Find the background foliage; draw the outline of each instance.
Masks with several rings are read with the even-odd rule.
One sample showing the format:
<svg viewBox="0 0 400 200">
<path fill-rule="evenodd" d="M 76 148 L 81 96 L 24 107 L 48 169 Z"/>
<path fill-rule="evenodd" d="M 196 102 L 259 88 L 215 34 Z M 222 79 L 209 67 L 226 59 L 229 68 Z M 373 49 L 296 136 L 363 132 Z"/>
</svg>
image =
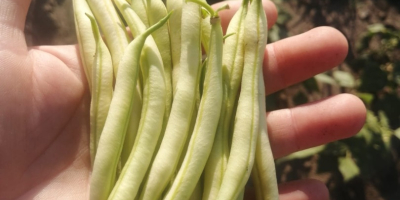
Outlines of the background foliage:
<svg viewBox="0 0 400 200">
<path fill-rule="evenodd" d="M 384 199 L 392 200 L 400 199 L 400 162 L 399 158 L 400 148 L 400 55 L 400 27 L 398 22 L 400 1 L 336 0 L 309 1 L 305 0 L 281 0 L 276 2 L 280 10 L 277 25 L 271 30 L 270 41 L 274 41 L 306 31 L 313 27 L 324 25 L 332 26 L 343 32 L 349 41 L 350 49 L 346 61 L 332 70 L 316 76 L 302 83 L 276 93 L 268 97 L 269 110 L 291 107 L 343 92 L 353 93 L 363 100 L 368 110 L 366 123 L 361 131 L 354 137 L 310 149 L 290 155 L 277 161 L 278 179 L 282 182 L 304 178 L 313 178 L 318 179 L 326 183 L 331 193 L 331 199 L 344 200 L 351 199 L 358 200 L 369 199 L 367 200 Z"/>
</svg>

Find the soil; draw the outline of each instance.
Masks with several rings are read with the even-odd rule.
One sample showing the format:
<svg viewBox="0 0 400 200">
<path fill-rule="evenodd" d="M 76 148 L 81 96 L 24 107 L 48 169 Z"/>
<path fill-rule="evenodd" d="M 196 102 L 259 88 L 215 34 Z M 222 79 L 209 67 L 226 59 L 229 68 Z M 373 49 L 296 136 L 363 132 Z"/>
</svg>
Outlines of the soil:
<svg viewBox="0 0 400 200">
<path fill-rule="evenodd" d="M 56 45 L 75 44 L 77 40 L 75 33 L 75 27 L 73 18 L 72 1 L 70 0 L 32 0 L 32 1 L 27 17 L 25 30 L 26 38 L 28 46 L 45 45 Z"/>
</svg>

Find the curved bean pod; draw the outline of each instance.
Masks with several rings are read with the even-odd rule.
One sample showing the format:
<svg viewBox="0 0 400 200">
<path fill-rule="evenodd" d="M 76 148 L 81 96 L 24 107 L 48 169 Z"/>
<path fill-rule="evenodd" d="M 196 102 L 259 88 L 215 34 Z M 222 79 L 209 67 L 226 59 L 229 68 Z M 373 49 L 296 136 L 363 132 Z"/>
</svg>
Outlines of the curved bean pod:
<svg viewBox="0 0 400 200">
<path fill-rule="evenodd" d="M 124 167 L 120 176 L 108 200 L 116 199 L 114 200 L 132 199 L 136 197 L 140 185 L 144 177 L 152 158 L 162 128 L 163 120 L 163 114 L 165 110 L 165 100 L 166 94 L 162 64 L 154 65 L 153 62 L 154 59 L 153 54 L 148 54 L 147 51 L 143 51 L 144 59 L 142 56 L 142 61 L 141 63 L 144 81 L 143 106 L 139 128 L 136 139 L 128 160 Z"/>
<path fill-rule="evenodd" d="M 114 70 L 114 74 L 117 75 L 119 64 L 122 57 L 128 44 L 128 39 L 125 28 L 113 6 L 112 1 L 108 0 L 87 0 L 88 3 L 93 13 L 99 24 L 101 30 L 104 35 L 106 44 L 109 49 L 111 53 L 113 64 Z"/>
<path fill-rule="evenodd" d="M 220 191 L 217 198 L 219 200 L 229 200 L 237 198 L 241 190 L 245 185 L 250 175 L 254 162 L 257 137 L 259 133 L 259 116 L 260 112 L 259 107 L 258 77 L 263 60 L 263 56 L 267 37 L 267 27 L 265 21 L 260 18 L 263 11 L 261 0 L 253 0 L 245 19 L 245 26 L 244 43 L 245 47 L 244 54 L 244 65 L 240 95 L 235 120 L 231 151 L 226 171 L 223 180 Z"/>
<path fill-rule="evenodd" d="M 171 109 L 172 103 L 172 67 L 171 46 L 168 23 L 166 24 L 152 34 L 162 58 L 164 69 L 165 74 L 166 94 L 166 103 L 165 122 L 167 122 L 169 117 L 168 117 Z M 160 20 L 167 15 L 167 9 L 162 1 L 163 0 L 146 0 L 147 17 L 149 22 L 150 26 L 156 23 Z"/>
<path fill-rule="evenodd" d="M 210 19 L 211 26 L 211 33 L 209 47 L 209 54 L 207 64 L 207 70 L 205 76 L 203 92 L 197 117 L 196 122 L 184 160 L 176 177 L 165 199 L 167 200 L 171 200 L 175 199 L 180 200 L 188 199 L 193 192 L 206 164 L 208 158 L 212 148 L 217 127 L 221 111 L 222 99 L 222 54 L 223 38 L 222 29 L 219 16 L 208 6 L 212 15 Z M 192 0 L 191 1 L 198 3 L 198 1 Z"/>
<path fill-rule="evenodd" d="M 103 130 L 106 119 L 109 111 L 110 103 L 112 98 L 113 92 L 113 72 L 112 61 L 110 53 L 108 49 L 102 39 L 100 33 L 99 29 L 95 20 L 93 16 L 86 14 L 90 20 L 94 35 L 94 38 L 96 42 L 96 50 L 93 63 L 92 70 L 92 92 L 91 96 L 90 119 L 90 140 L 91 160 L 92 165 L 94 164 L 94 160 L 96 153 L 101 134 Z"/>
<path fill-rule="evenodd" d="M 166 23 L 168 16 L 161 21 L 150 28 L 130 43 L 121 61 L 119 70 L 116 82 L 114 95 L 110 106 L 110 110 L 100 140 L 98 151 L 96 155 L 94 166 L 91 179 L 90 198 L 92 200 L 100 200 L 107 199 L 114 185 L 117 166 L 122 149 L 122 146 L 127 129 L 132 105 L 133 93 L 136 87 L 139 68 L 139 60 L 146 38 L 159 27 Z"/>
<path fill-rule="evenodd" d="M 182 13 L 182 9 L 183 1 L 181 0 L 167 0 L 166 3 L 167 11 L 169 12 L 174 11 L 171 16 L 169 23 L 169 29 L 170 35 L 169 33 L 171 49 L 172 67 L 172 87 L 173 95 L 175 95 L 176 91 L 176 86 L 178 82 L 179 76 L 180 57 L 181 55 L 181 27 Z"/>
<path fill-rule="evenodd" d="M 244 21 L 247 11 L 248 1 L 244 0 L 242 5 L 232 18 L 227 30 L 227 35 L 231 35 L 225 39 L 225 43 L 223 49 L 223 88 L 224 90 L 223 105 L 213 148 L 205 169 L 205 177 L 204 200 L 208 199 L 212 200 L 216 199 L 221 185 L 228 161 L 228 159 L 230 152 L 229 144 L 231 131 L 231 124 L 234 118 L 234 109 L 237 104 L 239 84 L 240 84 L 243 68 L 243 55 L 244 47 L 243 43 Z"/>
<path fill-rule="evenodd" d="M 137 109 L 133 108 L 130 125 L 124 141 L 123 149 L 121 154 L 121 158 L 122 164 L 125 164 L 128 159 L 134 144 L 135 139 L 137 132 L 141 115 L 141 107 L 139 107 L 141 103 L 141 99 L 135 97 L 132 105 L 138 107 Z M 140 18 L 134 11 L 128 3 L 124 0 L 114 0 L 114 2 L 120 12 L 123 16 L 129 27 L 133 36 L 136 37 L 146 31 L 146 25 L 142 22 Z M 154 65 L 162 67 L 162 59 L 155 42 L 151 34 L 146 40 L 143 48 L 143 52 L 147 52 L 147 54 L 152 55 L 152 61 Z M 141 59 L 146 59 L 145 57 Z"/>
<path fill-rule="evenodd" d="M 147 0 L 128 0 L 129 4 L 130 2 L 131 7 L 140 18 L 141 19 L 143 23 L 146 27 L 147 29 L 149 26 L 149 21 L 147 15 L 147 11 L 145 1 Z"/>
<path fill-rule="evenodd" d="M 192 3 L 183 4 L 182 14 L 182 18 L 187 19 L 182 21 L 182 41 L 180 66 L 180 77 L 177 86 L 177 92 L 174 97 L 173 103 L 169 119 L 163 139 L 159 150 L 150 169 L 148 177 L 144 185 L 140 199 L 152 200 L 160 198 L 161 194 L 167 186 L 176 169 L 189 133 L 193 113 L 195 108 L 196 90 L 199 80 L 201 60 L 200 31 L 201 15 L 199 6 Z"/>
<path fill-rule="evenodd" d="M 258 90 L 260 94 L 259 96 L 260 110 L 260 130 L 257 142 L 255 157 L 255 163 L 251 174 L 256 194 L 256 200 L 278 200 L 279 196 L 277 183 L 276 176 L 274 159 L 270 145 L 268 134 L 266 121 L 265 114 L 266 109 L 265 100 L 265 89 L 262 68 L 260 68 L 259 76 L 258 80 L 259 82 L 259 86 Z M 261 19 L 265 19 L 265 23 L 267 23 L 266 20 L 265 14 L 260 16 Z"/>
<path fill-rule="evenodd" d="M 88 82 L 89 90 L 92 91 L 92 73 L 93 57 L 95 54 L 96 48 L 96 44 L 92 30 L 91 24 L 90 20 L 85 14 L 93 15 L 86 0 L 73 0 L 74 20 L 76 28 L 76 31 L 80 53 L 85 74 Z"/>
</svg>

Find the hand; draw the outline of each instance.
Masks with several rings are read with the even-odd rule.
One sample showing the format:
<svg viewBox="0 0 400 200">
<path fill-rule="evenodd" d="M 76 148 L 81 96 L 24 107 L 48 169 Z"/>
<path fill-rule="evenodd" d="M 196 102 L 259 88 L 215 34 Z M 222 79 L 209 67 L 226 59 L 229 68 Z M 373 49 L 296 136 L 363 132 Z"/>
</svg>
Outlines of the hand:
<svg viewBox="0 0 400 200">
<path fill-rule="evenodd" d="M 30 0 L 3 0 L 0 9 L 0 176 L 0 200 L 20 199 L 88 199 L 90 164 L 88 144 L 89 106 L 90 96 L 76 46 L 52 46 L 26 47 L 23 29 Z M 359 99 L 351 95 L 343 94 L 295 108 L 276 111 L 267 114 L 267 120 L 274 156 L 278 158 L 296 151 L 351 136 L 359 131 L 365 120 L 365 107 Z M 342 62 L 347 53 L 347 42 L 342 34 L 332 28 L 322 27 L 266 46 L 264 68 L 267 94 L 273 92 L 329 69 Z M 281 199 L 312 200 L 329 199 L 326 187 L 320 182 L 308 180 L 284 184 L 280 187 Z M 274 23 L 277 16 L 276 9 L 271 1 L 266 1 L 265 6 L 270 26 Z M 225 26 L 239 5 L 232 2 L 231 10 L 221 12 L 221 17 Z"/>
</svg>

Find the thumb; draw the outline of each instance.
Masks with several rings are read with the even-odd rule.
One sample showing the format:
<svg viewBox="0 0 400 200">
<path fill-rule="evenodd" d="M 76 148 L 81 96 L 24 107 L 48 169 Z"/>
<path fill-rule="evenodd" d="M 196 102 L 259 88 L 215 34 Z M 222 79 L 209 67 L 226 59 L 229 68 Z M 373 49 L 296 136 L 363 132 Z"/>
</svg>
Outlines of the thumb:
<svg viewBox="0 0 400 200">
<path fill-rule="evenodd" d="M 24 34 L 24 29 L 25 21 L 28 10 L 31 0 L 1 0 L 0 13 L 0 50 L 6 48 L 22 48 L 26 49 L 26 44 Z"/>
</svg>

